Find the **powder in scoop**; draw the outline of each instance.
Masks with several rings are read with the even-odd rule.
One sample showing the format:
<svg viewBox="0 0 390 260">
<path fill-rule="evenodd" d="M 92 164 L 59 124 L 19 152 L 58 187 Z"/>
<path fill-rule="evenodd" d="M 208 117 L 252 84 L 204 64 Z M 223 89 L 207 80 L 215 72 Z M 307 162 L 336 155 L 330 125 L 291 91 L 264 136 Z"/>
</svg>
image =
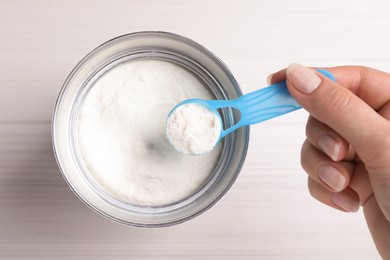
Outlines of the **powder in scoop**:
<svg viewBox="0 0 390 260">
<path fill-rule="evenodd" d="M 173 145 L 176 150 L 185 154 L 202 154 L 211 151 L 218 142 L 221 130 L 221 120 L 217 114 L 204 106 L 194 103 L 187 103 L 189 104 L 184 104 L 174 109 L 167 119 L 166 128 L 166 132 L 169 142 Z"/>
</svg>

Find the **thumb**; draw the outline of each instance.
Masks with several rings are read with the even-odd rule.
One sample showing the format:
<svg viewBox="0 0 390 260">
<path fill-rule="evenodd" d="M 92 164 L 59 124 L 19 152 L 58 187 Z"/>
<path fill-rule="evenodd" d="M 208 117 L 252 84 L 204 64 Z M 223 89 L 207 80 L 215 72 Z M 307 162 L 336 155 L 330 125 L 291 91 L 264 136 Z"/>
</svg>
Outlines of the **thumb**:
<svg viewBox="0 0 390 260">
<path fill-rule="evenodd" d="M 367 104 L 349 90 L 325 77 L 325 76 L 315 71 L 298 64 L 291 64 L 286 71 L 287 77 L 287 85 L 290 93 L 302 107 L 308 111 L 313 117 L 329 126 L 337 132 L 352 145 L 362 161 L 368 166 L 375 168 L 381 168 L 388 164 L 389 159 L 390 135 L 389 122 L 381 116 Z"/>
</svg>

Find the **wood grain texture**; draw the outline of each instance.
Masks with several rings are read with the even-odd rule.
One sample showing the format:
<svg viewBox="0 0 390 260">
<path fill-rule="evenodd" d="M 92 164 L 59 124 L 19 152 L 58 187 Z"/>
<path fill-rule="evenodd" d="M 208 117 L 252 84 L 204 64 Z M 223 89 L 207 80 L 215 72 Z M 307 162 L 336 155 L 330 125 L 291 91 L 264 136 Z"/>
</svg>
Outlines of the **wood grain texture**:
<svg viewBox="0 0 390 260">
<path fill-rule="evenodd" d="M 217 205 L 202 215 L 186 223 L 174 227 L 158 229 L 139 229 L 116 224 L 96 214 L 81 202 L 69 189 L 59 171 L 53 155 L 50 132 L 51 116 L 56 97 L 66 76 L 83 56 L 104 41 L 121 34 L 143 30 L 165 30 L 188 36 L 216 53 L 231 68 L 245 93 L 264 86 L 266 75 L 293 62 L 319 66 L 358 64 L 389 70 L 390 50 L 390 22 L 388 1 L 340 1 L 334 2 L 297 0 L 249 1 L 151 1 L 11 1 L 5 0 L 0 3 L 0 259 L 380 259 L 372 242 L 362 213 L 346 214 L 322 206 L 309 196 L 306 186 L 306 177 L 299 165 L 300 145 L 304 139 L 305 111 L 300 111 L 251 128 L 251 142 L 245 165 L 235 185 Z"/>
</svg>

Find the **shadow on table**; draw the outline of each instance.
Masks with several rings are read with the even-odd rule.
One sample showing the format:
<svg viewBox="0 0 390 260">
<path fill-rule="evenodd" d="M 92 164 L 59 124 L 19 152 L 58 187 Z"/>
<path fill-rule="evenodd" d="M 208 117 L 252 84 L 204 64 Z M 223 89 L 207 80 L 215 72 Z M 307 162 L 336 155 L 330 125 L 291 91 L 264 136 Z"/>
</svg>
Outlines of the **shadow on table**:
<svg viewBox="0 0 390 260">
<path fill-rule="evenodd" d="M 115 223 L 99 215 L 80 201 L 67 185 L 57 165 L 52 149 L 50 124 L 16 124 L 2 127 L 0 139 L 3 144 L 0 148 L 0 234 L 4 241 L 0 237 L 0 255 L 13 247 L 1 248 L 6 245 L 34 245 L 39 246 L 55 244 L 60 247 L 71 244 L 84 244 L 88 245 L 106 243 L 130 244 L 135 241 L 152 241 L 160 239 L 168 234 L 168 230 L 148 230 L 129 227 Z"/>
</svg>

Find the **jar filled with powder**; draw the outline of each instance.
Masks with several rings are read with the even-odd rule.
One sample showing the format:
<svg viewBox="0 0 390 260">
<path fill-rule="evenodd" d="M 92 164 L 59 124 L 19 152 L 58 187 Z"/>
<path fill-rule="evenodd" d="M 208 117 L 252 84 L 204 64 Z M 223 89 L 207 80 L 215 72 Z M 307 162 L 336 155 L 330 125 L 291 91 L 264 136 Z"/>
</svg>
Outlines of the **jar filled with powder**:
<svg viewBox="0 0 390 260">
<path fill-rule="evenodd" d="M 115 221 L 135 226 L 152 227 L 171 225 L 185 221 L 205 211 L 223 196 L 236 179 L 245 158 L 248 143 L 249 127 L 243 127 L 220 143 L 212 152 L 197 156 L 185 155 L 176 151 L 167 141 L 164 133 L 165 121 L 169 112 L 177 103 L 190 98 L 215 99 L 233 99 L 241 94 L 240 88 L 227 68 L 218 58 L 203 47 L 187 38 L 169 33 L 157 32 L 142 32 L 121 36 L 105 43 L 90 53 L 79 63 L 66 80 L 57 101 L 53 119 L 53 143 L 57 160 L 63 174 L 69 185 L 82 201 L 101 214 Z M 226 109 L 221 112 L 224 126 L 228 127 L 238 121 L 238 116 L 232 110 Z"/>
</svg>

